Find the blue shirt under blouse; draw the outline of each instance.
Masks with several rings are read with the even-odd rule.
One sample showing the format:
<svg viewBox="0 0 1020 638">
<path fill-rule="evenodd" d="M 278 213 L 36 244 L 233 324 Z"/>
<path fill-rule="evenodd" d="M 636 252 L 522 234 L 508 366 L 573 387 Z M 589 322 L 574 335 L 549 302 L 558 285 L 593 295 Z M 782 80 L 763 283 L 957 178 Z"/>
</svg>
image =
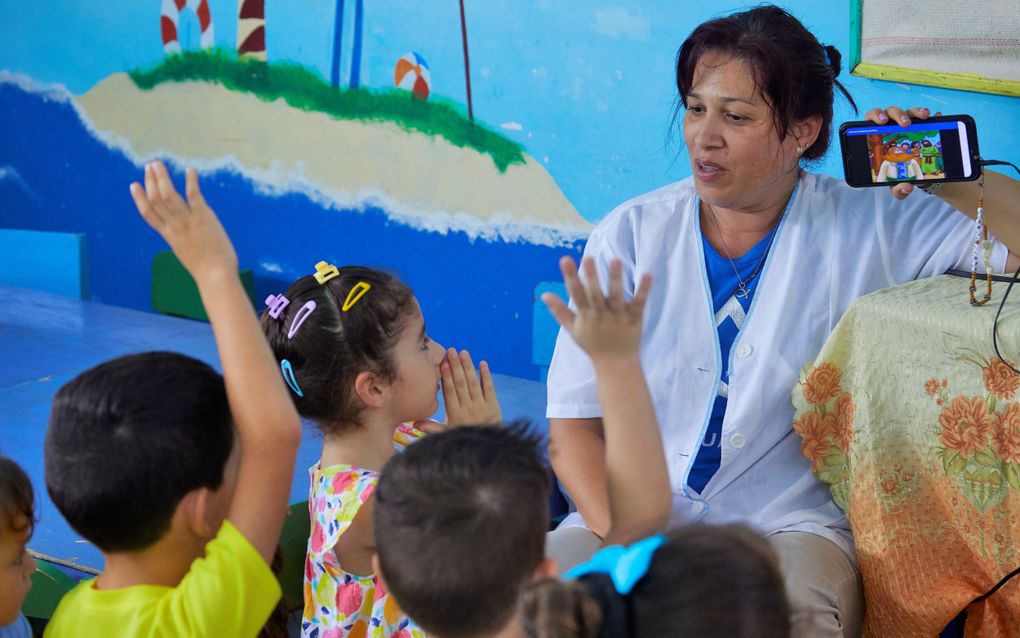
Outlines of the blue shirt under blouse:
<svg viewBox="0 0 1020 638">
<path fill-rule="evenodd" d="M 765 253 L 779 224 L 768 234 L 740 258 L 731 261 L 718 253 L 702 235 L 708 281 L 711 291 L 720 347 L 722 366 L 719 390 L 714 402 L 707 430 L 688 477 L 688 486 L 699 494 L 720 467 L 721 457 L 721 430 L 727 403 L 731 346 L 743 324 L 764 267 Z M 734 271 L 734 265 L 750 294 L 745 298 L 736 297 L 740 283 Z M 749 282 L 748 277 L 753 273 L 760 261 L 762 266 Z"/>
</svg>

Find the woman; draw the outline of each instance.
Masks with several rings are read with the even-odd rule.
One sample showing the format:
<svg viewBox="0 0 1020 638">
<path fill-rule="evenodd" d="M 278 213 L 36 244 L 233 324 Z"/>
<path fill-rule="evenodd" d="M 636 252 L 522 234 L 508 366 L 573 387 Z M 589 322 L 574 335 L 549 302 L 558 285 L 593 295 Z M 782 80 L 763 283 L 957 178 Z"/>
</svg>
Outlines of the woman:
<svg viewBox="0 0 1020 638">
<path fill-rule="evenodd" d="M 829 148 L 834 87 L 850 97 L 835 79 L 840 69 L 840 53 L 822 45 L 794 17 L 770 5 L 701 24 L 681 46 L 677 60 L 677 85 L 683 110 L 683 135 L 694 176 L 627 202 L 608 215 L 593 232 L 585 250 L 604 270 L 610 258 L 621 258 L 629 283 L 648 271 L 657 282 L 648 301 L 642 357 L 662 431 L 674 495 L 672 524 L 748 522 L 767 534 L 778 554 L 791 599 L 793 636 L 853 636 L 859 633 L 864 598 L 847 521 L 800 453 L 790 396 L 801 367 L 812 360 L 849 304 L 862 294 L 955 268 L 970 269 L 973 211 L 979 191 L 975 182 L 946 184 L 937 194 L 916 193 L 908 182 L 886 189 L 851 189 L 838 179 L 803 171 L 802 162 L 820 159 Z M 600 414 L 590 362 L 561 331 L 548 377 L 551 454 L 555 471 L 579 508 L 548 539 L 548 553 L 568 567 L 596 550 L 608 520 Z M 1001 269 L 1007 262 L 1007 246 L 1020 249 L 1020 225 L 1007 214 L 1009 201 L 1020 199 L 1020 183 L 996 173 L 986 173 L 985 221 L 1001 240 L 993 246 L 992 264 Z M 901 124 L 928 117 L 927 108 L 870 110 L 866 118 L 879 124 Z"/>
</svg>

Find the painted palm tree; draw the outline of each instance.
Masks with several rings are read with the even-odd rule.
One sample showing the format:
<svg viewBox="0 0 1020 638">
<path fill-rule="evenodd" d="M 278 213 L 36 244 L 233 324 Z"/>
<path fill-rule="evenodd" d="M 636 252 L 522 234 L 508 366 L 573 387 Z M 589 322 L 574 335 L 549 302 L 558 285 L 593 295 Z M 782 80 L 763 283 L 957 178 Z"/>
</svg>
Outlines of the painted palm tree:
<svg viewBox="0 0 1020 638">
<path fill-rule="evenodd" d="M 468 112 L 469 116 L 469 121 L 473 123 L 473 113 L 471 87 L 470 78 L 469 61 L 468 44 L 465 13 L 464 4 L 464 0 L 459 0 L 464 58 Z"/>
<path fill-rule="evenodd" d="M 334 24 L 334 31 L 333 52 L 331 70 L 331 83 L 333 87 L 339 87 L 342 36 L 343 26 L 343 20 L 344 0 L 337 0 L 336 4 Z"/>
<path fill-rule="evenodd" d="M 266 61 L 265 26 L 264 0 L 238 0 L 237 50 L 239 58 Z"/>
</svg>

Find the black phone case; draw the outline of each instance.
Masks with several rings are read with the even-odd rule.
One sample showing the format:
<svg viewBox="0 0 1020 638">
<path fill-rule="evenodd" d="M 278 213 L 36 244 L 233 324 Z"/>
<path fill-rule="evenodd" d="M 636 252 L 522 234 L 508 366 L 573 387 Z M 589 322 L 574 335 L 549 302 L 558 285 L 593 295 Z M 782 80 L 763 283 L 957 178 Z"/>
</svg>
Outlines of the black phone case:
<svg viewBox="0 0 1020 638">
<path fill-rule="evenodd" d="M 972 181 L 979 179 L 982 173 L 982 168 L 979 163 L 980 155 L 975 121 L 971 116 L 967 115 L 933 116 L 925 120 L 913 120 L 912 123 L 925 122 L 935 123 L 951 121 L 961 121 L 965 123 L 970 151 L 972 165 L 974 169 L 971 177 L 959 178 L 949 178 L 908 182 L 915 185 L 925 185 L 951 182 Z M 844 180 L 851 186 L 856 188 L 865 187 L 889 187 L 893 184 L 886 182 L 871 182 L 864 184 L 852 184 L 846 177 L 851 174 L 849 165 L 850 159 L 847 149 L 845 131 L 850 128 L 878 126 L 874 121 L 853 121 L 843 123 L 839 129 L 839 138 L 844 174 Z"/>
</svg>

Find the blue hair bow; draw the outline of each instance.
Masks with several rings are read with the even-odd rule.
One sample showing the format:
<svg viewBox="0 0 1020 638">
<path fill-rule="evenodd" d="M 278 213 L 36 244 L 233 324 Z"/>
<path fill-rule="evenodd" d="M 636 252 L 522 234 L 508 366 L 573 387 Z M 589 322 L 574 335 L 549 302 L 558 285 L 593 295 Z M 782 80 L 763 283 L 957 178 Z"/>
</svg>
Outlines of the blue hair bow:
<svg viewBox="0 0 1020 638">
<path fill-rule="evenodd" d="M 594 555 L 588 562 L 575 566 L 564 574 L 564 579 L 576 579 L 584 575 L 601 573 L 609 575 L 617 592 L 621 595 L 628 595 L 636 585 L 647 573 L 655 551 L 666 542 L 663 535 L 657 534 L 634 543 L 627 547 L 616 545 L 605 547 Z"/>
</svg>

